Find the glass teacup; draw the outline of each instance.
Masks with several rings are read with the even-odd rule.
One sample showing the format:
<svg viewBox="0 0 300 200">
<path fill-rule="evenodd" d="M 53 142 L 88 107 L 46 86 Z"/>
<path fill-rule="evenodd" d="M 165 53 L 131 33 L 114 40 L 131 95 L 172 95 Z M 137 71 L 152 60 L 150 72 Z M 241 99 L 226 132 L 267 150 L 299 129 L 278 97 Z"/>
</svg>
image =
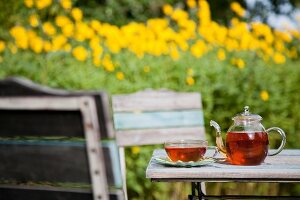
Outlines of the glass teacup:
<svg viewBox="0 0 300 200">
<path fill-rule="evenodd" d="M 164 147 L 167 154 L 170 159 L 174 162 L 180 161 L 184 162 L 188 162 L 193 161 L 195 162 L 200 160 L 204 158 L 204 154 L 205 155 L 208 148 L 208 142 L 205 140 L 175 140 L 173 141 L 169 141 L 165 142 Z M 215 149 L 215 153 L 212 157 L 217 153 L 216 147 L 212 147 Z"/>
</svg>

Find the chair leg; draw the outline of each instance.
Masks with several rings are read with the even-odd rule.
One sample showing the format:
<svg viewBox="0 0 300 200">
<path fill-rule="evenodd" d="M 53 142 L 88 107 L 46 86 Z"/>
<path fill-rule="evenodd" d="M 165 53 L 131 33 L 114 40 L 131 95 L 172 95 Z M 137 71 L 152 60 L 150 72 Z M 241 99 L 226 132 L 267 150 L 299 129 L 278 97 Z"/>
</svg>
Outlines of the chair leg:
<svg viewBox="0 0 300 200">
<path fill-rule="evenodd" d="M 124 199 L 127 200 L 128 200 L 127 191 L 126 176 L 126 167 L 125 156 L 125 152 L 124 147 L 120 147 L 119 149 L 120 163 L 121 170 L 122 180 L 122 186 L 124 195 Z"/>
</svg>

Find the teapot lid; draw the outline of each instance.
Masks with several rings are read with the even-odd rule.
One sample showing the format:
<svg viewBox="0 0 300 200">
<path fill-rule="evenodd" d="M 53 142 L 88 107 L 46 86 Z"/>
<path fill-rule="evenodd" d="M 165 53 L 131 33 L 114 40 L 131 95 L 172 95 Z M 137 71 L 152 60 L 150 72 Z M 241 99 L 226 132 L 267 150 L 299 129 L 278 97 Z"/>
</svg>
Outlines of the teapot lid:
<svg viewBox="0 0 300 200">
<path fill-rule="evenodd" d="M 235 121 L 259 121 L 263 118 L 259 115 L 250 113 L 249 110 L 249 106 L 245 106 L 244 108 L 244 112 L 239 114 L 238 114 L 232 118 Z"/>
</svg>

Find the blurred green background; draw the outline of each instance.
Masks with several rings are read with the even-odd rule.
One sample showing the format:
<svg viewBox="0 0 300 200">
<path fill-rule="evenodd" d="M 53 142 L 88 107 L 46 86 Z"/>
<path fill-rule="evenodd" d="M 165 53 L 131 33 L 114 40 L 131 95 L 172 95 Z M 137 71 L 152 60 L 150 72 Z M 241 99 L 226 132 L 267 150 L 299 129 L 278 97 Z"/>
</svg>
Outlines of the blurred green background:
<svg viewBox="0 0 300 200">
<path fill-rule="evenodd" d="M 6 48 L 0 55 L 0 77 L 15 76 L 23 76 L 41 84 L 47 85 L 51 87 L 73 90 L 84 89 L 106 90 L 110 95 L 114 94 L 135 92 L 147 88 L 167 88 L 178 91 L 186 91 L 201 92 L 205 117 L 206 134 L 210 144 L 214 144 L 214 132 L 207 122 L 212 119 L 216 120 L 221 126 L 224 132 L 230 127 L 232 116 L 242 111 L 245 105 L 249 105 L 252 112 L 261 115 L 265 127 L 277 126 L 285 130 L 287 137 L 286 148 L 300 148 L 300 81 L 300 61 L 299 57 L 287 58 L 283 64 L 278 64 L 258 58 L 255 51 L 227 52 L 228 58 L 221 62 L 218 58 L 218 48 L 211 50 L 201 57 L 197 58 L 187 51 L 180 51 L 180 59 L 173 59 L 169 55 L 156 56 L 145 54 L 141 59 L 126 49 L 109 55 L 115 64 L 115 71 L 109 72 L 102 67 L 95 67 L 92 60 L 88 59 L 83 62 L 76 60 L 70 53 L 63 51 L 56 51 L 37 54 L 29 50 L 19 50 L 14 52 L 13 47 L 9 47 L 9 41 L 13 41 L 9 31 L 13 26 L 26 24 L 27 18 L 32 11 L 25 7 L 23 0 L 8 1 L 0 0 L 0 39 L 6 42 Z M 162 10 L 163 5 L 168 4 L 178 8 L 187 9 L 185 1 L 171 0 L 105 0 L 73 1 L 73 6 L 81 8 L 85 19 L 97 19 L 101 21 L 120 26 L 133 22 L 144 22 L 150 18 L 164 17 Z M 126 148 L 127 158 L 127 178 L 129 199 L 181 199 L 185 198 L 190 189 L 189 184 L 175 183 L 171 184 L 159 183 L 153 183 L 145 179 L 145 170 L 154 147 Z M 224 184 L 216 183 L 208 183 L 208 194 L 237 194 L 241 191 L 251 194 L 278 195 L 300 195 L 300 184 L 267 184 L 245 183 L 241 184 L 231 183 Z M 228 25 L 230 21 L 235 15 L 230 9 L 231 0 L 221 1 L 210 0 L 212 19 L 221 24 Z M 41 19 L 53 21 L 55 16 L 61 12 L 57 7 L 53 6 L 45 13 L 41 12 Z M 238 67 L 232 64 L 230 57 L 239 57 L 246 63 L 244 67 Z M 299 55 L 299 39 L 294 39 L 286 48 L 294 47 Z M 278 146 L 280 142 L 275 136 L 272 140 L 273 147 Z M 299 2 L 295 0 L 291 2 L 296 8 Z M 280 1 L 272 1 L 275 6 Z M 245 1 L 239 1 L 244 7 Z M 187 77 L 193 77 L 189 82 Z"/>
</svg>

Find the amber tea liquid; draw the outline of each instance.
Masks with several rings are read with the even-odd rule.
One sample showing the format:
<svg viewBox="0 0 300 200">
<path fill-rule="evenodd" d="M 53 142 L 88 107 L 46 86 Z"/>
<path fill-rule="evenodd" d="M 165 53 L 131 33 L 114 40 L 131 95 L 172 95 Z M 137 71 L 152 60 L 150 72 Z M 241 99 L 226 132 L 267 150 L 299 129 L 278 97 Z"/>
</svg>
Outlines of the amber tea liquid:
<svg viewBox="0 0 300 200">
<path fill-rule="evenodd" d="M 178 146 L 180 147 L 167 146 L 165 149 L 170 159 L 175 162 L 180 160 L 184 162 L 193 161 L 197 161 L 201 159 L 204 155 L 206 152 L 206 147 L 200 147 Z"/>
<path fill-rule="evenodd" d="M 231 164 L 240 165 L 258 165 L 262 163 L 267 155 L 268 151 L 268 136 L 266 132 L 228 132 L 226 138 L 226 147 L 228 160 Z"/>
</svg>

